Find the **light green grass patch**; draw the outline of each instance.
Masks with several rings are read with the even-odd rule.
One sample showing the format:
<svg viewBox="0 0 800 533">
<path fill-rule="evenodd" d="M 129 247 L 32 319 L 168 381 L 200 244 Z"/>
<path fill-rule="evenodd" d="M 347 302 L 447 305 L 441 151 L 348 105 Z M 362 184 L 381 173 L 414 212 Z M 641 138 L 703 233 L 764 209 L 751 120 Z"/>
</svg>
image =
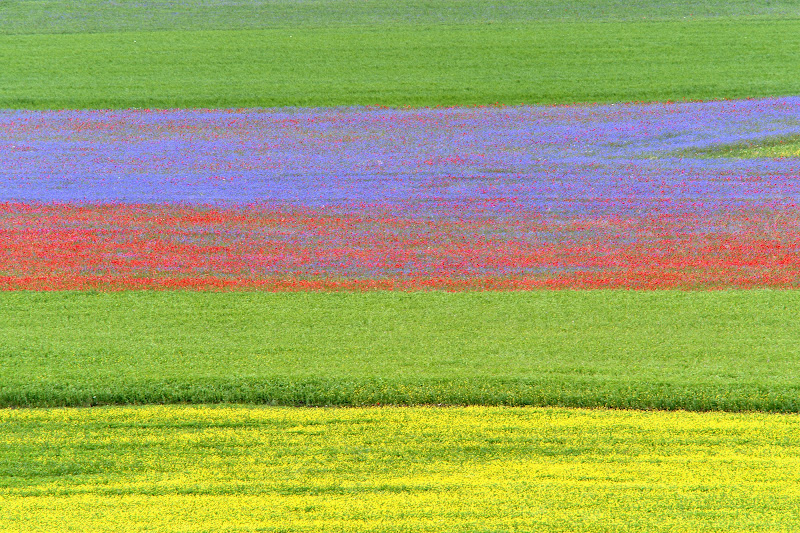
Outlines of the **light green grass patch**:
<svg viewBox="0 0 800 533">
<path fill-rule="evenodd" d="M 749 158 L 800 158 L 800 136 L 795 135 L 791 136 L 783 136 L 739 143 L 715 146 L 700 150 L 695 150 L 690 153 L 694 156 L 705 157 Z"/>
</svg>

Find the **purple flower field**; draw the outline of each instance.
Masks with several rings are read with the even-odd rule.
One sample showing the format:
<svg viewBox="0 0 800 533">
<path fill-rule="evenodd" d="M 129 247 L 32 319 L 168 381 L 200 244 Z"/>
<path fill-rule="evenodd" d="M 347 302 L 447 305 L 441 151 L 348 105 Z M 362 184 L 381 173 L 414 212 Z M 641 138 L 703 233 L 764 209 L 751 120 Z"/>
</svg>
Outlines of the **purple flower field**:
<svg viewBox="0 0 800 533">
<path fill-rule="evenodd" d="M 404 109 L 369 108 L 269 110 L 0 111 L 0 287 L 8 289 L 119 288 L 237 288 L 279 290 L 298 288 L 481 288 L 518 289 L 549 287 L 709 288 L 800 285 L 800 226 L 796 207 L 800 198 L 800 159 L 733 159 L 692 156 L 693 152 L 720 145 L 800 135 L 800 97 L 734 101 L 583 106 Z"/>
</svg>

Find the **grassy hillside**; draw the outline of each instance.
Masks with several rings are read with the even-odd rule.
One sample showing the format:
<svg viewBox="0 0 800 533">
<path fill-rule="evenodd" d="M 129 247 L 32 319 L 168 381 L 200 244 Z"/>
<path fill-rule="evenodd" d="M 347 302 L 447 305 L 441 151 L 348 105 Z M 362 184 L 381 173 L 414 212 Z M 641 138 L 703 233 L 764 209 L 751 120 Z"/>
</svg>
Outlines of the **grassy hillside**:
<svg viewBox="0 0 800 533">
<path fill-rule="evenodd" d="M 185 292 L 69 293 L 8 293 L 0 295 L 0 406 L 85 405 L 109 403 L 238 402 L 304 405 L 421 404 L 518 404 L 649 408 L 800 411 L 800 330 L 796 310 L 800 304 L 800 292 L 790 291 L 650 292 L 609 291 L 512 293 L 396 293 L 209 293 Z"/>
</svg>

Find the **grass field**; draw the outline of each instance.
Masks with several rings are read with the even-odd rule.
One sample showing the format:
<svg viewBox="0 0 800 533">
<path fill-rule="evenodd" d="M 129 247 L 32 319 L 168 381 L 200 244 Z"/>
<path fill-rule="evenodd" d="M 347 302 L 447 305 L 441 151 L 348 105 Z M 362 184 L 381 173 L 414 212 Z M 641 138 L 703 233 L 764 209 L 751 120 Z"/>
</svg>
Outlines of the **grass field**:
<svg viewBox="0 0 800 533">
<path fill-rule="evenodd" d="M 800 335 L 797 313 L 800 297 L 796 291 L 639 292 L 633 291 L 471 292 L 257 293 L 149 292 L 109 293 L 8 293 L 0 295 L 0 360 L 5 371 L 0 376 L 0 404 L 7 406 L 82 405 L 113 403 L 236 402 L 300 405 L 429 404 L 516 404 L 718 410 L 799 411 Z"/>
<path fill-rule="evenodd" d="M 371 26 L 354 15 L 353 23 L 335 27 L 310 24 L 294 26 L 285 17 L 282 25 L 256 29 L 205 29 L 178 31 L 180 24 L 161 31 L 134 30 L 119 22 L 96 22 L 98 29 L 131 29 L 125 32 L 83 33 L 66 17 L 62 27 L 34 15 L 28 32 L 23 14 L 10 18 L 0 36 L 0 108 L 129 108 L 325 106 L 381 105 L 394 106 L 477 105 L 737 98 L 800 94 L 800 10 L 793 12 L 784 4 L 772 18 L 731 16 L 747 10 L 741 3 L 725 17 L 682 17 L 670 11 L 644 10 L 638 20 L 624 21 L 583 16 L 549 20 L 538 11 L 502 16 L 492 23 L 481 22 L 482 16 L 460 14 L 439 24 L 431 14 L 418 23 L 389 15 Z M 157 28 L 169 18 L 153 18 Z M 234 23 L 223 17 L 221 25 L 228 28 Z M 76 33 L 39 33 L 58 30 Z"/>
<path fill-rule="evenodd" d="M 323 531 L 506 531 L 633 532 L 790 531 L 800 528 L 800 471 L 798 418 L 793 415 L 682 413 L 514 408 L 414 408 L 308 409 L 174 406 L 170 407 L 22 410 L 0 410 L 0 529 L 18 531 Z"/>
</svg>

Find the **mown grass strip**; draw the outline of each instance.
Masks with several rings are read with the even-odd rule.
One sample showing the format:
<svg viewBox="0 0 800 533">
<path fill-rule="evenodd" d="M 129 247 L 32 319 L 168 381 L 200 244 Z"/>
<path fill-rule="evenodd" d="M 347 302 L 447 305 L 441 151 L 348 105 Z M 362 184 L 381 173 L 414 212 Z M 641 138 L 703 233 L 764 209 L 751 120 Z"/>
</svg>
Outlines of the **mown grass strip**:
<svg viewBox="0 0 800 533">
<path fill-rule="evenodd" d="M 177 31 L 47 35 L 0 35 L 0 108 L 123 108 L 246 107 L 379 105 L 396 106 L 477 105 L 736 98 L 800 94 L 800 20 L 785 19 L 767 20 L 741 18 L 626 22 L 508 22 L 447 25 L 382 24 L 336 28 L 294 28 L 218 31 Z"/>
<path fill-rule="evenodd" d="M 300 409 L 236 407 L 175 406 L 170 407 L 28 410 L 0 410 L 0 529 L 29 532 L 61 530 L 80 531 L 322 531 L 485 531 L 489 523 L 492 531 L 788 531 L 800 528 L 800 471 L 798 417 L 789 415 L 684 413 L 512 408 L 438 408 Z"/>
<path fill-rule="evenodd" d="M 745 291 L 689 292 L 580 291 L 504 293 L 500 292 L 234 293 L 175 292 L 64 293 L 11 292 L 0 296 L 0 406 L 38 406 L 204 402 L 231 402 L 299 405 L 462 404 L 549 405 L 657 409 L 800 411 L 800 324 L 796 311 L 800 305 L 800 291 Z"/>
</svg>

